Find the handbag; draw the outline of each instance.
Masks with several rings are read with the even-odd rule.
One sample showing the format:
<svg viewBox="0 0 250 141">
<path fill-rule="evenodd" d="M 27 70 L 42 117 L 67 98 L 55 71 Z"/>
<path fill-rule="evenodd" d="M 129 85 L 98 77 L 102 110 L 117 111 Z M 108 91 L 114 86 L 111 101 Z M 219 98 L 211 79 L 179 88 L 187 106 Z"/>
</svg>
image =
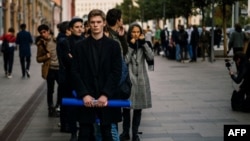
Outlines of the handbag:
<svg viewBox="0 0 250 141">
<path fill-rule="evenodd" d="M 234 90 L 231 97 L 231 107 L 233 111 L 238 111 L 242 110 L 243 106 L 244 98 L 244 93 L 239 92 L 235 90 Z"/>
</svg>

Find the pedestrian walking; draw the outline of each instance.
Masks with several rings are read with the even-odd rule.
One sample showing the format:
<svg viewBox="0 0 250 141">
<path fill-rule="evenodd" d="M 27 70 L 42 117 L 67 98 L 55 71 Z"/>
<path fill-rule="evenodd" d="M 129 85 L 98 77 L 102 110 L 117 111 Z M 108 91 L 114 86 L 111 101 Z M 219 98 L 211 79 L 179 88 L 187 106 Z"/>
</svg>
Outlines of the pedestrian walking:
<svg viewBox="0 0 250 141">
<path fill-rule="evenodd" d="M 126 108 L 123 108 L 123 131 L 121 135 L 120 136 L 120 140 L 122 141 L 131 139 L 130 138 L 130 118 L 131 120 L 130 113 L 131 109 L 132 109 L 133 109 L 132 126 L 132 141 L 140 141 L 140 139 L 138 135 L 139 125 L 140 127 L 142 109 L 151 108 L 152 106 L 150 85 L 146 67 L 146 60 L 153 60 L 154 54 L 152 50 L 148 45 L 145 40 L 141 26 L 137 24 L 132 24 L 129 28 L 127 37 L 127 41 L 129 44 L 129 51 L 126 56 L 125 58 L 127 63 L 128 63 L 129 73 L 131 79 L 132 85 L 132 87 L 130 99 L 132 104 L 130 109 Z"/>
<path fill-rule="evenodd" d="M 95 130 L 94 126 L 96 119 L 100 119 L 100 128 L 102 139 L 104 141 L 113 141 L 111 130 L 112 123 L 117 122 L 113 119 L 117 116 L 114 111 L 114 108 L 107 107 L 108 100 L 113 99 L 118 95 L 115 91 L 119 84 L 121 78 L 122 64 L 121 50 L 119 44 L 115 40 L 111 39 L 104 35 L 104 28 L 106 25 L 106 16 L 102 10 L 95 9 L 90 11 L 88 15 L 88 21 L 90 28 L 91 32 L 90 36 L 76 44 L 73 54 L 72 72 L 71 73 L 73 86 L 77 93 L 77 97 L 83 100 L 84 106 L 78 111 L 79 117 L 79 124 L 80 122 L 78 141 L 95 141 L 95 135 L 94 137 Z"/>
<path fill-rule="evenodd" d="M 55 106 L 54 107 L 53 96 L 55 83 L 56 81 L 58 85 L 58 78 L 59 62 L 57 56 L 56 45 L 56 41 L 51 34 L 48 26 L 44 24 L 40 24 L 37 29 L 40 34 L 36 42 L 37 48 L 37 55 L 36 59 L 38 63 L 42 63 L 42 78 L 44 78 L 47 82 L 47 97 L 48 111 L 48 115 L 49 117 L 53 117 L 56 116 L 55 110 L 60 104 L 59 94 L 57 88 L 57 101 Z"/>
<path fill-rule="evenodd" d="M 30 77 L 30 73 L 29 68 L 30 70 L 31 54 L 31 45 L 33 42 L 33 41 L 32 37 L 29 31 L 26 31 L 26 24 L 21 24 L 20 27 L 21 31 L 17 33 L 16 43 L 18 46 L 20 61 L 22 74 L 22 78 L 25 78 L 25 76 Z"/>
<path fill-rule="evenodd" d="M 3 54 L 4 66 L 5 76 L 10 79 L 11 77 L 12 79 L 12 71 L 14 59 L 14 53 L 16 46 L 15 42 L 16 42 L 15 32 L 14 27 L 13 29 L 12 27 L 8 29 L 8 32 L 1 37 L 0 36 L 0 40 L 2 40 L 2 46 L 1 50 Z"/>
</svg>

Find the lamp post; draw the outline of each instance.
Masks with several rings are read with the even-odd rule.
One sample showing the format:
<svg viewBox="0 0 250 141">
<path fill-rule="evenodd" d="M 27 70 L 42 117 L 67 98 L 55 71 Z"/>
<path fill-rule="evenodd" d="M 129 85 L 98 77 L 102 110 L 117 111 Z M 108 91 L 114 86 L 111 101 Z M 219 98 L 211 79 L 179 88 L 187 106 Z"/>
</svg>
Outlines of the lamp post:
<svg viewBox="0 0 250 141">
<path fill-rule="evenodd" d="M 53 29 L 51 29 L 53 32 L 53 34 L 55 29 L 54 26 L 55 26 L 54 19 L 55 21 L 54 17 L 55 19 L 54 13 L 56 4 L 53 0 L 49 1 L 51 2 L 52 11 L 52 15 L 51 28 Z"/>
</svg>

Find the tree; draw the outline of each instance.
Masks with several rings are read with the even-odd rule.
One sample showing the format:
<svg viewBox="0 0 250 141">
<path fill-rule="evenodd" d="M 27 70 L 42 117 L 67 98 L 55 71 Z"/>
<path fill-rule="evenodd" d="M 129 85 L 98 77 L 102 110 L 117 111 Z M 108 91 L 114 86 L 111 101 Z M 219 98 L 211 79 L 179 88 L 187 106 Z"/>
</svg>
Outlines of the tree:
<svg viewBox="0 0 250 141">
<path fill-rule="evenodd" d="M 123 18 L 122 16 L 124 24 L 130 24 L 132 22 L 138 20 L 136 19 L 140 19 L 140 12 L 139 8 L 134 5 L 132 1 L 133 0 L 124 0 L 121 4 L 116 6 L 116 8 L 122 9 L 121 10 L 123 14 Z"/>
</svg>

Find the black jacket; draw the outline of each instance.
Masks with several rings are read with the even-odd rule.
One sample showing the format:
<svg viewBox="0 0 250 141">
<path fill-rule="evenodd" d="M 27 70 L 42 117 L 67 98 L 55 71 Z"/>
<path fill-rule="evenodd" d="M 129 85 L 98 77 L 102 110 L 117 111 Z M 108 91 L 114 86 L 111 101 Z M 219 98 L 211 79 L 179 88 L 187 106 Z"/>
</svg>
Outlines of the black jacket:
<svg viewBox="0 0 250 141">
<path fill-rule="evenodd" d="M 96 40 L 90 36 L 84 40 L 83 40 L 76 44 L 73 55 L 73 59 L 72 70 L 71 70 L 73 86 L 76 91 L 79 98 L 82 99 L 85 95 L 90 95 L 96 99 L 97 99 L 102 95 L 106 95 L 109 100 L 114 98 L 116 94 L 114 90 L 118 85 L 121 78 L 122 67 L 121 60 L 121 51 L 118 43 L 115 41 L 105 36 L 98 40 Z M 97 115 L 101 121 L 105 124 L 113 123 L 116 116 L 113 112 L 113 108 L 108 107 L 102 108 L 92 108 L 82 107 L 80 113 L 80 119 L 79 117 L 81 123 L 94 123 Z M 93 52 L 94 46 L 96 42 L 100 43 L 98 47 L 98 52 L 97 57 Z M 94 59 L 98 58 L 98 60 Z"/>
</svg>

